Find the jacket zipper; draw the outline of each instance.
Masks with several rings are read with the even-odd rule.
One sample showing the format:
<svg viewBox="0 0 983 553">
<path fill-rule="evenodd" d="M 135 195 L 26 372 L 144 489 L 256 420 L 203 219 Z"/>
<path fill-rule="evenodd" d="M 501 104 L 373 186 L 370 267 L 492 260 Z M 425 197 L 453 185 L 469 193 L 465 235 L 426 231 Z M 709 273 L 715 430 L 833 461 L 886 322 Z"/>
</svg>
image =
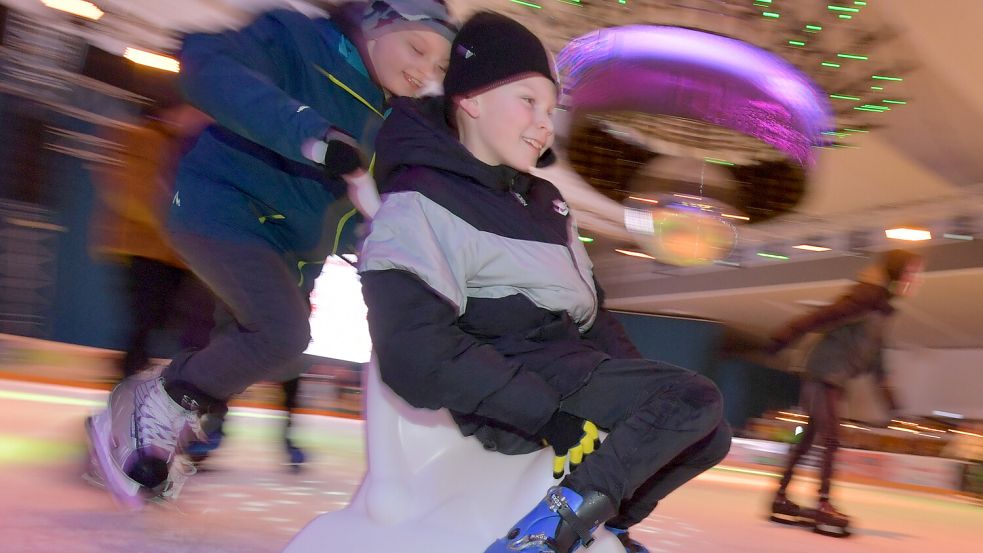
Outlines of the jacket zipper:
<svg viewBox="0 0 983 553">
<path fill-rule="evenodd" d="M 570 238 L 568 235 L 565 247 L 571 262 L 580 280 L 585 286 L 592 298 L 592 312 L 593 316 L 591 319 L 592 324 L 596 319 L 599 308 L 597 300 L 597 293 L 586 280 L 578 264 L 576 255 L 570 245 Z M 520 203 L 524 207 L 528 207 L 528 202 L 522 195 L 513 189 L 516 179 L 514 175 L 510 180 L 508 189 L 511 193 Z"/>
</svg>

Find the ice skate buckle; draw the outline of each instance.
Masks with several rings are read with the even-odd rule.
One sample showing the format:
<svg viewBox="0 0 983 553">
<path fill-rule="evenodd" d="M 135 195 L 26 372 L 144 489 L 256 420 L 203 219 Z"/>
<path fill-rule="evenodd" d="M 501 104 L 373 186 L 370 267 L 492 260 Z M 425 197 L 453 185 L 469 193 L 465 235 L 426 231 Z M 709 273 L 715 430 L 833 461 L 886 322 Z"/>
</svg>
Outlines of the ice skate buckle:
<svg viewBox="0 0 983 553">
<path fill-rule="evenodd" d="M 538 533 L 536 534 L 531 534 L 509 542 L 507 547 L 511 551 L 522 551 L 532 547 L 538 547 L 544 545 L 552 545 L 551 541 L 547 535 L 543 533 Z"/>
<path fill-rule="evenodd" d="M 559 490 L 551 490 L 547 498 L 550 510 L 557 513 L 561 518 L 561 520 L 571 526 L 585 548 L 590 546 L 594 540 L 592 533 L 592 526 L 576 515 L 574 510 L 570 508 L 566 498 L 562 494 Z"/>
</svg>

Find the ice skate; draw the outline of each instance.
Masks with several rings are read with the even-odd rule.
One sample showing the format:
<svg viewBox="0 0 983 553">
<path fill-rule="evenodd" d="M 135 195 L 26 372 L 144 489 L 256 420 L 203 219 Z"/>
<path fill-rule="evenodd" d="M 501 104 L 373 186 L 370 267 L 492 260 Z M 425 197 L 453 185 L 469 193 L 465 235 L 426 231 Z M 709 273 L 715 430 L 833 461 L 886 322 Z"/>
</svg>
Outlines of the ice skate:
<svg viewBox="0 0 983 553">
<path fill-rule="evenodd" d="M 811 517 L 806 516 L 803 509 L 800 506 L 788 499 L 784 493 L 779 492 L 772 501 L 770 520 L 777 523 L 796 525 L 811 524 Z"/>
<path fill-rule="evenodd" d="M 650 553 L 648 549 L 643 545 L 630 537 L 628 530 L 606 526 L 607 530 L 614 534 L 625 548 L 626 553 Z"/>
<path fill-rule="evenodd" d="M 220 446 L 224 436 L 224 414 L 220 415 L 204 414 L 200 420 L 200 425 L 205 435 L 205 440 L 195 440 L 189 443 L 186 448 L 186 452 L 190 460 L 195 466 L 197 470 L 204 470 L 203 465 L 210 454 Z"/>
<path fill-rule="evenodd" d="M 583 497 L 572 490 L 557 486 L 549 489 L 545 498 L 514 526 L 505 537 L 497 540 L 484 553 L 505 553 L 519 551 L 530 553 L 570 553 L 579 549 L 581 545 L 588 547 L 593 541 L 593 533 L 599 525 L 616 514 L 613 503 L 607 496 L 596 492 L 592 492 Z"/>
<path fill-rule="evenodd" d="M 177 404 L 165 391 L 160 377 L 152 373 L 138 375 L 125 379 L 112 392 L 106 409 L 88 418 L 86 424 L 92 458 L 101 481 L 120 505 L 133 509 L 141 508 L 148 499 L 164 494 L 170 487 L 169 478 L 172 462 L 183 444 L 193 435 L 203 438 L 196 413 Z"/>
<path fill-rule="evenodd" d="M 306 460 L 306 456 L 303 450 L 295 445 L 293 441 L 289 438 L 284 438 L 284 445 L 288 459 L 288 465 L 292 472 L 300 472 Z"/>
<path fill-rule="evenodd" d="M 816 509 L 811 512 L 813 520 L 813 527 L 815 532 L 824 535 L 835 537 L 845 537 L 850 535 L 849 527 L 850 521 L 848 516 L 837 511 L 828 500 L 820 500 Z"/>
</svg>

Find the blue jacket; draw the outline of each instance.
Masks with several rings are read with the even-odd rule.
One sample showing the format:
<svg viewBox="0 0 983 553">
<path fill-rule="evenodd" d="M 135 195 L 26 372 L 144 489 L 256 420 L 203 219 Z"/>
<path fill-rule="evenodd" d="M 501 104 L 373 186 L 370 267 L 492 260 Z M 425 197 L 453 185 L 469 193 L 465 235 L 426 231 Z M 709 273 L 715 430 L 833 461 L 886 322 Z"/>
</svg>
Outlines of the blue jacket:
<svg viewBox="0 0 983 553">
<path fill-rule="evenodd" d="M 353 224 L 351 204 L 345 198 L 345 183 L 339 179 L 327 182 L 320 166 L 301 155 L 304 141 L 321 138 L 332 126 L 354 136 L 371 156 L 375 135 L 384 120 L 385 98 L 383 90 L 372 80 L 355 44 L 343 32 L 344 23 L 324 18 L 313 20 L 295 11 L 277 10 L 263 14 L 243 30 L 212 34 L 189 34 L 182 48 L 180 84 L 188 101 L 215 119 L 181 163 L 171 215 L 171 228 L 219 237 L 258 236 L 299 260 L 318 263 L 338 246 L 342 226 Z"/>
</svg>

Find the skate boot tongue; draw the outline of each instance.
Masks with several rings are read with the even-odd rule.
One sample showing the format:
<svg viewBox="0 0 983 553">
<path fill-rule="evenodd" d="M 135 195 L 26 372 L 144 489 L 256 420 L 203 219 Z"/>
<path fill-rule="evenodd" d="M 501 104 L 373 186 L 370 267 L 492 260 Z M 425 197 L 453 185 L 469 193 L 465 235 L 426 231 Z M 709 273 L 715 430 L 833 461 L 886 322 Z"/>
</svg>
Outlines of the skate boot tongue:
<svg viewBox="0 0 983 553">
<path fill-rule="evenodd" d="M 196 410 L 192 410 L 174 401 L 164 389 L 162 377 L 146 382 L 137 393 L 137 400 L 135 404 L 135 422 L 137 426 L 137 450 L 149 449 L 155 456 L 163 458 L 170 462 L 180 446 L 187 442 L 188 437 L 192 436 L 202 439 L 207 438 L 202 430 Z M 197 403 L 193 403 L 193 408 L 197 408 Z"/>
</svg>

